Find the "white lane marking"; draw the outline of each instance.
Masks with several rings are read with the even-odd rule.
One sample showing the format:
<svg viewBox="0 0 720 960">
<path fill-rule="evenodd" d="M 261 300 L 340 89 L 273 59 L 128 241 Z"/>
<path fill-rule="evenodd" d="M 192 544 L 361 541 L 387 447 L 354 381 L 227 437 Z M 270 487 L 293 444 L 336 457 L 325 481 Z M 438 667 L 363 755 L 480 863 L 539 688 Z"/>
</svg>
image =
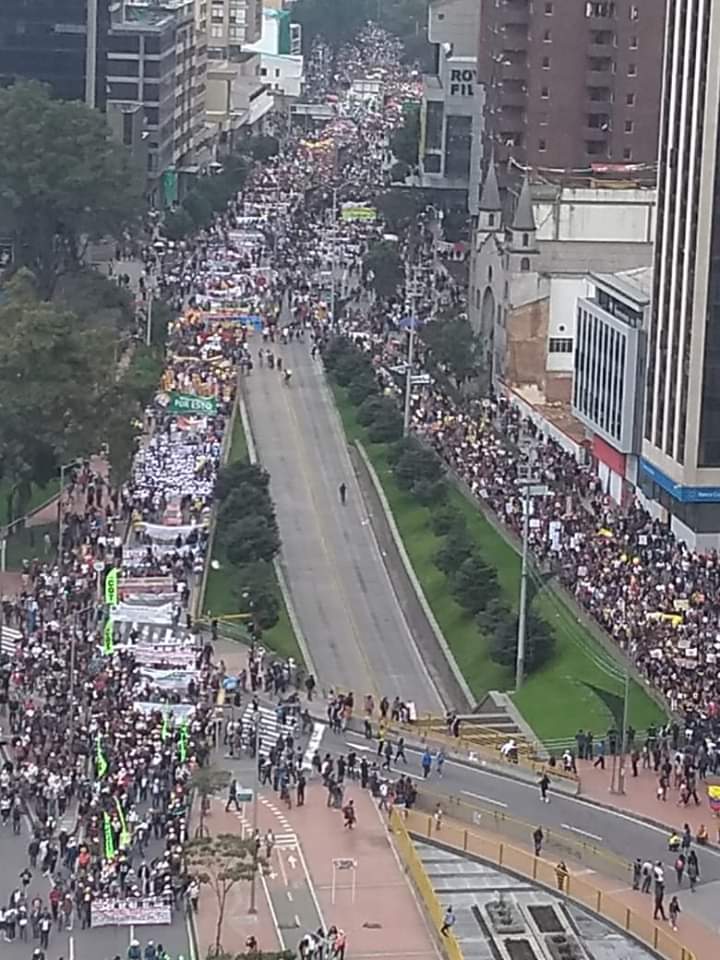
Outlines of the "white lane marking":
<svg viewBox="0 0 720 960">
<path fill-rule="evenodd" d="M 292 894 L 288 889 L 287 893 L 287 897 L 290 902 L 294 901 L 293 900 L 293 896 Z"/>
<path fill-rule="evenodd" d="M 471 797 L 503 808 L 507 808 L 508 804 L 504 802 L 482 795 L 468 791 L 461 791 L 462 795 Z"/>
<path fill-rule="evenodd" d="M 277 854 L 280 868 L 280 872 L 285 886 L 288 887 L 289 885 L 288 877 L 283 858 L 278 849 Z"/>
<path fill-rule="evenodd" d="M 602 842 L 602 837 L 565 823 L 561 824 L 562 828 L 597 841 Z"/>
<path fill-rule="evenodd" d="M 301 846 L 298 844 L 297 852 L 305 877 L 308 889 L 310 893 L 316 912 L 318 918 L 323 929 L 327 929 L 325 921 L 315 887 L 311 878 L 303 851 Z"/>
<path fill-rule="evenodd" d="M 312 770 L 312 760 L 313 756 L 320 746 L 327 725 L 314 721 L 312 734 L 309 739 L 308 745 L 304 755 L 302 766 L 304 770 Z"/>
<path fill-rule="evenodd" d="M 75 960 L 75 949 L 74 938 L 71 934 L 68 941 L 68 954 L 69 960 Z"/>
<path fill-rule="evenodd" d="M 281 951 L 286 949 L 286 943 L 278 921 L 277 914 L 275 910 L 269 890 L 267 881 L 263 870 L 258 871 L 258 872 L 271 916 L 280 947 Z"/>
</svg>

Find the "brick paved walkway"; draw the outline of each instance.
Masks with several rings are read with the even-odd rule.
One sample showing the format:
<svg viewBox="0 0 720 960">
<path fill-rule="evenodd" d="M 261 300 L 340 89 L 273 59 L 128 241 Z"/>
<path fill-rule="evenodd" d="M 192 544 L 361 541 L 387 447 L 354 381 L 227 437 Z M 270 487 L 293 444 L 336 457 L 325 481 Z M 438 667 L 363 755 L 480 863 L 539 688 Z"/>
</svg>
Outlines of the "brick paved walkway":
<svg viewBox="0 0 720 960">
<path fill-rule="evenodd" d="M 226 907 L 222 938 L 223 945 L 233 954 L 242 952 L 247 937 L 252 934 L 256 937 L 261 950 L 271 951 L 280 949 L 279 941 L 262 885 L 258 883 L 256 903 L 257 915 L 248 914 L 250 895 L 250 884 L 240 883 L 231 890 Z M 206 957 L 208 948 L 214 945 L 218 912 L 215 896 L 209 888 L 203 887 L 201 891 L 199 910 L 196 918 L 200 958 Z M 240 832 L 241 827 L 235 814 L 225 812 L 224 804 L 213 800 L 207 823 L 212 835 Z"/>
<path fill-rule="evenodd" d="M 652 769 L 646 770 L 639 768 L 637 778 L 632 777 L 632 770 L 628 764 L 625 782 L 625 793 L 621 795 L 610 793 L 611 774 L 610 761 L 606 760 L 605 770 L 594 768 L 592 764 L 581 761 L 578 765 L 582 785 L 581 794 L 613 808 L 635 814 L 668 825 L 668 830 L 673 829 L 681 830 L 684 823 L 688 823 L 695 834 L 701 823 L 705 825 L 710 835 L 711 842 L 719 842 L 720 822 L 711 812 L 708 805 L 706 785 L 701 782 L 698 787 L 699 807 L 692 799 L 686 808 L 677 804 L 678 791 L 671 786 L 666 801 L 657 800 L 658 775 Z"/>
</svg>

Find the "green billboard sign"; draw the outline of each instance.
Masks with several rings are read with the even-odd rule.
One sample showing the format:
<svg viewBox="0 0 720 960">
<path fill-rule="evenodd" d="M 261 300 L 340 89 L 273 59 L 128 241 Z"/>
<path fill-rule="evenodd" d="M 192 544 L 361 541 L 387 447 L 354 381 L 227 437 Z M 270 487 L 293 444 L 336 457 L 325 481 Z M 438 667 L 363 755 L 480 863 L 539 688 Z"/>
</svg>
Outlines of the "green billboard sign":
<svg viewBox="0 0 720 960">
<path fill-rule="evenodd" d="M 174 392 L 169 395 L 169 402 L 166 409 L 168 413 L 180 415 L 208 416 L 211 417 L 217 415 L 217 399 L 214 397 L 206 397 L 195 395 L 182 394 Z"/>
</svg>

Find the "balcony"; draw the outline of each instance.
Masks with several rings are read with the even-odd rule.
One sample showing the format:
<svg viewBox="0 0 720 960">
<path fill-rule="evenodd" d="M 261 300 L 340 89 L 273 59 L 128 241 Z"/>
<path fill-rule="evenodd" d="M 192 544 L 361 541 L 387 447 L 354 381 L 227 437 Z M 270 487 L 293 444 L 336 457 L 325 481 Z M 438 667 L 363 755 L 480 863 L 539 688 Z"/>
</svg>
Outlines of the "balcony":
<svg viewBox="0 0 720 960">
<path fill-rule="evenodd" d="M 586 87 L 597 88 L 611 88 L 614 84 L 614 74 L 608 69 L 602 70 L 592 70 L 586 71 L 585 78 Z"/>
<path fill-rule="evenodd" d="M 502 80 L 526 80 L 528 70 L 527 63 L 525 60 L 511 63 L 501 63 L 499 70 L 499 75 Z"/>
<path fill-rule="evenodd" d="M 500 110 L 500 114 L 496 121 L 495 126 L 500 133 L 505 136 L 520 133 L 524 130 L 526 121 L 524 112 L 521 110 L 506 110 Z"/>
<path fill-rule="evenodd" d="M 527 103 L 527 93 L 519 90 L 509 89 L 501 89 L 498 96 L 498 100 L 500 107 L 519 108 L 524 108 Z"/>
<path fill-rule="evenodd" d="M 520 29 L 508 29 L 503 32 L 502 43 L 503 51 L 516 52 L 523 52 L 527 50 L 528 44 L 528 38 L 527 31 Z"/>
<path fill-rule="evenodd" d="M 503 7 L 498 15 L 498 19 L 502 24 L 519 25 L 523 25 L 527 26 L 529 23 L 529 6 L 526 1 L 521 3 L 508 4 Z"/>
<path fill-rule="evenodd" d="M 587 49 L 587 55 L 591 58 L 610 58 L 614 56 L 616 52 L 616 50 L 611 40 L 603 42 L 590 42 Z"/>
<path fill-rule="evenodd" d="M 585 102 L 585 112 L 592 115 L 607 115 L 611 106 L 611 100 L 609 91 L 605 97 L 598 99 L 587 99 Z"/>
<path fill-rule="evenodd" d="M 585 126 L 583 129 L 583 139 L 587 142 L 597 142 L 595 143 L 605 142 L 608 138 L 610 133 L 609 129 L 603 129 L 596 127 Z"/>
</svg>

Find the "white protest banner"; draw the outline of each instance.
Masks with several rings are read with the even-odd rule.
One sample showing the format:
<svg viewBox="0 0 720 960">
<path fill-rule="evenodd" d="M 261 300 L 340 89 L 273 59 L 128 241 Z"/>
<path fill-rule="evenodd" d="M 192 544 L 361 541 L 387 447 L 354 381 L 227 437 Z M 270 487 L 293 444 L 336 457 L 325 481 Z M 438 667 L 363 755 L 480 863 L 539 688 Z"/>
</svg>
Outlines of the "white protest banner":
<svg viewBox="0 0 720 960">
<path fill-rule="evenodd" d="M 173 604 L 168 603 L 157 606 L 135 605 L 123 601 L 114 608 L 113 619 L 115 623 L 145 623 L 157 625 L 170 625 L 173 621 Z"/>
<path fill-rule="evenodd" d="M 197 678 L 197 672 L 193 670 L 163 670 L 148 668 L 143 668 L 140 675 L 154 686 L 164 690 L 185 690 L 190 681 Z"/>
<path fill-rule="evenodd" d="M 163 594 L 161 593 L 173 594 L 174 590 L 174 579 L 170 576 L 165 577 L 131 577 L 125 578 L 120 581 L 119 588 L 120 595 L 123 599 L 133 594 L 137 595 L 150 594 Z"/>
<path fill-rule="evenodd" d="M 196 528 L 195 525 L 186 525 L 170 526 L 143 522 L 138 524 L 138 528 L 144 531 L 147 535 L 153 539 L 161 541 L 175 541 L 178 536 L 184 539 Z"/>
<path fill-rule="evenodd" d="M 142 647 L 140 648 L 131 648 L 136 662 L 142 666 L 157 664 L 167 664 L 175 668 L 187 669 L 194 668 L 198 653 L 194 648 L 156 648 Z"/>
<path fill-rule="evenodd" d="M 151 715 L 158 712 L 168 716 L 171 714 L 174 719 L 178 721 L 188 719 L 194 715 L 196 709 L 194 705 L 183 703 L 177 703 L 169 704 L 164 702 L 154 701 L 137 701 L 133 703 L 133 711 L 147 715 Z"/>
<path fill-rule="evenodd" d="M 94 900 L 91 906 L 91 927 L 98 927 L 112 925 L 145 925 L 168 924 L 172 922 L 172 908 L 161 900 Z"/>
</svg>

